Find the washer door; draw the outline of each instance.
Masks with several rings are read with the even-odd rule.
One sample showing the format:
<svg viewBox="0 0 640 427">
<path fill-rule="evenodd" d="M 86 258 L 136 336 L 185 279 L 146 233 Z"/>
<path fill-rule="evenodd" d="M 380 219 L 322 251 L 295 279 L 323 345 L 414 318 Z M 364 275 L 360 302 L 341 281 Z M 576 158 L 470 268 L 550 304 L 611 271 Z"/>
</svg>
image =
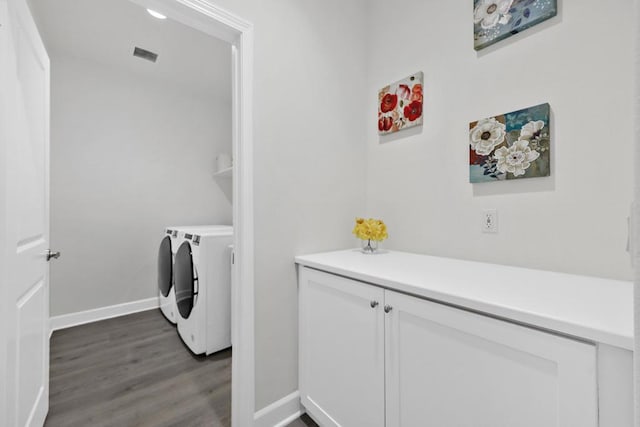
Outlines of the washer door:
<svg viewBox="0 0 640 427">
<path fill-rule="evenodd" d="M 182 318 L 187 319 L 192 311 L 197 293 L 196 288 L 197 277 L 194 277 L 194 271 L 191 248 L 189 242 L 185 241 L 180 246 L 176 254 L 175 263 L 175 290 L 177 307 Z"/>
<path fill-rule="evenodd" d="M 171 240 L 169 236 L 165 236 L 160 245 L 158 253 L 158 288 L 163 297 L 167 297 L 171 290 L 173 279 L 173 268 L 172 251 Z"/>
</svg>

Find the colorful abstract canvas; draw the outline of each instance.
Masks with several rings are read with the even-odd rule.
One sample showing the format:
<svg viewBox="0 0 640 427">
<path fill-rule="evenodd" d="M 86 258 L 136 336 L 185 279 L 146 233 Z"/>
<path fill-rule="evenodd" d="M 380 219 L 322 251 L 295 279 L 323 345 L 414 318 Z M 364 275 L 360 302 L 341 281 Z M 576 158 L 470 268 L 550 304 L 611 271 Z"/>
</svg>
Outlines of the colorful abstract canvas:
<svg viewBox="0 0 640 427">
<path fill-rule="evenodd" d="M 378 102 L 378 130 L 381 135 L 388 134 L 423 124 L 423 73 L 419 72 L 402 80 L 385 87 L 379 91 Z"/>
<path fill-rule="evenodd" d="M 479 50 L 549 19 L 557 14 L 557 0 L 474 0 L 474 48 Z"/>
<path fill-rule="evenodd" d="M 480 120 L 470 124 L 469 140 L 470 148 L 470 183 L 477 183 L 526 178 L 550 176 L 551 135 L 550 128 L 550 107 L 548 103 L 536 106 L 513 112 Z"/>
</svg>

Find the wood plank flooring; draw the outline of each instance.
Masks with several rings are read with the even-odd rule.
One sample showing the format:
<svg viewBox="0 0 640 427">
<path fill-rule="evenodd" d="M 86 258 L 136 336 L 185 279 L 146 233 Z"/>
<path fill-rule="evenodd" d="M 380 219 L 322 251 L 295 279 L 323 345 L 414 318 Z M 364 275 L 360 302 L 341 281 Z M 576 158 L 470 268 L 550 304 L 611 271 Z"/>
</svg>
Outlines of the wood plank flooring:
<svg viewBox="0 0 640 427">
<path fill-rule="evenodd" d="M 54 332 L 51 343 L 50 394 L 50 408 L 45 427 L 75 427 L 142 426 L 146 427 L 181 426 L 229 426 L 231 395 L 231 349 L 206 357 L 193 356 L 182 343 L 174 327 L 164 319 L 158 310 L 153 310 Z"/>
<path fill-rule="evenodd" d="M 45 427 L 223 427 L 230 427 L 231 381 L 231 349 L 206 357 L 193 356 L 178 337 L 175 327 L 165 320 L 158 310 L 152 310 L 54 332 L 51 343 L 50 386 L 50 407 Z M 318 427 L 306 414 L 292 423 L 289 427 Z"/>
<path fill-rule="evenodd" d="M 318 427 L 318 423 L 317 425 L 308 415 L 304 414 L 298 419 L 287 426 L 290 427 Z"/>
</svg>

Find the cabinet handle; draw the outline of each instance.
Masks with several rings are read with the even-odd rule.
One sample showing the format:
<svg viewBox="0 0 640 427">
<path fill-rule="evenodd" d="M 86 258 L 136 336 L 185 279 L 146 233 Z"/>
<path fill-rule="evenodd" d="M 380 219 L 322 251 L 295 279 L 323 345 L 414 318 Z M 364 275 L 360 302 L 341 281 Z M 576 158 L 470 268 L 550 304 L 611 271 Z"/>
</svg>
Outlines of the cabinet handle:
<svg viewBox="0 0 640 427">
<path fill-rule="evenodd" d="M 384 309 L 385 313 L 390 313 L 388 312 L 392 311 L 392 306 L 388 305 L 385 305 Z"/>
<path fill-rule="evenodd" d="M 378 306 L 379 304 L 379 302 L 374 300 L 373 299 L 370 303 L 371 308 L 374 308 Z"/>
</svg>

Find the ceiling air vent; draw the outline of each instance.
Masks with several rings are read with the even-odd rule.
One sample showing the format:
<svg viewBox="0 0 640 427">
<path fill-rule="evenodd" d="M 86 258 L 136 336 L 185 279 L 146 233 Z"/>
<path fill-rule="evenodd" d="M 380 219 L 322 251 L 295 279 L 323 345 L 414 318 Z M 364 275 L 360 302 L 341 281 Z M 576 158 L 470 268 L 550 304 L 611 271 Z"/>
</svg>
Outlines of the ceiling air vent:
<svg viewBox="0 0 640 427">
<path fill-rule="evenodd" d="M 155 53 L 135 46 L 133 56 L 138 57 L 155 63 L 159 55 Z"/>
</svg>

